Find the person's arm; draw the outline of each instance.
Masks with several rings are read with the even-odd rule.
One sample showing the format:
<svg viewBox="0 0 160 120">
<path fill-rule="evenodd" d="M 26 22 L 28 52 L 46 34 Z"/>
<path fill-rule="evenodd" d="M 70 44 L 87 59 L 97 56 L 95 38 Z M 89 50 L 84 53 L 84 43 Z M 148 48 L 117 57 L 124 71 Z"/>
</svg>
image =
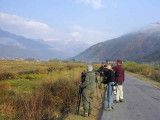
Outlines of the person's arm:
<svg viewBox="0 0 160 120">
<path fill-rule="evenodd" d="M 125 80 L 125 73 L 123 68 L 123 83 Z"/>
<path fill-rule="evenodd" d="M 116 70 L 116 66 L 113 66 L 112 68 L 115 72 Z"/>
<path fill-rule="evenodd" d="M 103 70 L 102 69 L 104 68 L 100 67 L 97 71 L 99 74 L 102 74 Z"/>
<path fill-rule="evenodd" d="M 85 88 L 89 83 L 89 76 L 90 75 L 86 74 L 85 81 L 81 84 L 81 88 Z"/>
</svg>

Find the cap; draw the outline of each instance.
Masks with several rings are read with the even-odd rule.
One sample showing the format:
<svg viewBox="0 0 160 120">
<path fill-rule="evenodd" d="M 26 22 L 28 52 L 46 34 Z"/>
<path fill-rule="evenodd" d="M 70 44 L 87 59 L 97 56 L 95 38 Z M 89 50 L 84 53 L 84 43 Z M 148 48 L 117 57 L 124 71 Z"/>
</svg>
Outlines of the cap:
<svg viewBox="0 0 160 120">
<path fill-rule="evenodd" d="M 86 66 L 87 70 L 88 71 L 92 71 L 93 70 L 93 66 L 92 65 L 88 65 Z"/>
<path fill-rule="evenodd" d="M 107 65 L 105 68 L 112 70 L 112 69 L 111 65 Z"/>
</svg>

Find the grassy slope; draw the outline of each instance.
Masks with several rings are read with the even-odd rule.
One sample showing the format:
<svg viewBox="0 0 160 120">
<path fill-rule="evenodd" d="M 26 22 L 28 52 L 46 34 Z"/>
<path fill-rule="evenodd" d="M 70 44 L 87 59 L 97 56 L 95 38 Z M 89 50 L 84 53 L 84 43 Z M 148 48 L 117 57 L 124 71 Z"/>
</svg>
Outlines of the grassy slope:
<svg viewBox="0 0 160 120">
<path fill-rule="evenodd" d="M 147 77 L 143 75 L 138 74 L 130 72 L 127 71 L 127 73 L 133 76 L 138 78 L 139 79 L 144 81 L 155 86 L 160 88 L 160 82 L 158 82 Z"/>
</svg>

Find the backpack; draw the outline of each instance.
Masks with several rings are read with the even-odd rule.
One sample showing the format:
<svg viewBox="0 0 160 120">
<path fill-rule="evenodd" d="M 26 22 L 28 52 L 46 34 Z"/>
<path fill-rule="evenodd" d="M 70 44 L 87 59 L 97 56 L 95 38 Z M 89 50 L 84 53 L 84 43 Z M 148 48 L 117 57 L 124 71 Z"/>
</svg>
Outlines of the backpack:
<svg viewBox="0 0 160 120">
<path fill-rule="evenodd" d="M 104 84 L 108 84 L 109 80 L 109 76 L 106 76 L 107 72 L 108 74 L 108 69 L 105 68 L 104 70 L 104 74 L 102 82 Z"/>
<path fill-rule="evenodd" d="M 108 84 L 108 77 L 105 77 L 104 75 L 102 82 L 104 84 Z"/>
<path fill-rule="evenodd" d="M 104 78 L 102 82 L 104 83 L 102 84 L 108 84 L 110 82 L 115 82 L 115 72 L 111 70 L 109 70 L 107 74 L 104 75 Z"/>
</svg>

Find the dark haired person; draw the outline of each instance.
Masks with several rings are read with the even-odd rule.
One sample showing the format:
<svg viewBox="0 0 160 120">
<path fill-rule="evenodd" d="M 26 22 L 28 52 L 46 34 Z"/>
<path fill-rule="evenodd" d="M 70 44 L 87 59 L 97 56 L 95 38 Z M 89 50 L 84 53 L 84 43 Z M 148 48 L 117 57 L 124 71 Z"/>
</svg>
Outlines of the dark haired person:
<svg viewBox="0 0 160 120">
<path fill-rule="evenodd" d="M 91 71 L 93 70 L 93 66 L 91 65 L 87 65 L 87 72 L 85 73 L 85 77 L 83 82 L 80 86 L 82 89 L 82 99 L 83 103 L 84 115 L 86 117 L 90 115 L 93 109 L 93 98 L 95 90 L 95 83 L 96 79 L 95 72 Z"/>
<path fill-rule="evenodd" d="M 101 64 L 101 68 L 100 66 L 99 69 L 96 71 L 98 72 L 100 76 L 99 75 L 100 88 L 102 88 L 102 84 L 104 76 L 103 72 L 105 63 L 103 61 Z"/>
<path fill-rule="evenodd" d="M 85 80 L 86 75 L 87 71 L 85 69 L 81 74 L 81 82 L 82 84 Z"/>
<path fill-rule="evenodd" d="M 113 69 L 115 72 L 115 76 L 117 87 L 116 102 L 115 100 L 116 103 L 123 102 L 124 102 L 123 89 L 123 83 L 125 78 L 124 77 L 124 69 L 122 67 L 122 60 L 118 59 L 117 61 L 117 65 L 113 67 Z"/>
<path fill-rule="evenodd" d="M 108 101 L 108 105 L 107 108 L 104 108 L 105 110 L 110 111 L 113 109 L 114 109 L 113 102 L 113 96 L 112 98 L 113 94 L 113 87 L 115 83 L 115 73 L 111 66 L 109 65 L 107 65 L 104 70 L 104 79 L 105 83 L 103 84 L 107 84 L 107 86 L 105 90 L 105 95 L 107 92 L 107 98 L 106 96 L 105 100 Z"/>
</svg>

